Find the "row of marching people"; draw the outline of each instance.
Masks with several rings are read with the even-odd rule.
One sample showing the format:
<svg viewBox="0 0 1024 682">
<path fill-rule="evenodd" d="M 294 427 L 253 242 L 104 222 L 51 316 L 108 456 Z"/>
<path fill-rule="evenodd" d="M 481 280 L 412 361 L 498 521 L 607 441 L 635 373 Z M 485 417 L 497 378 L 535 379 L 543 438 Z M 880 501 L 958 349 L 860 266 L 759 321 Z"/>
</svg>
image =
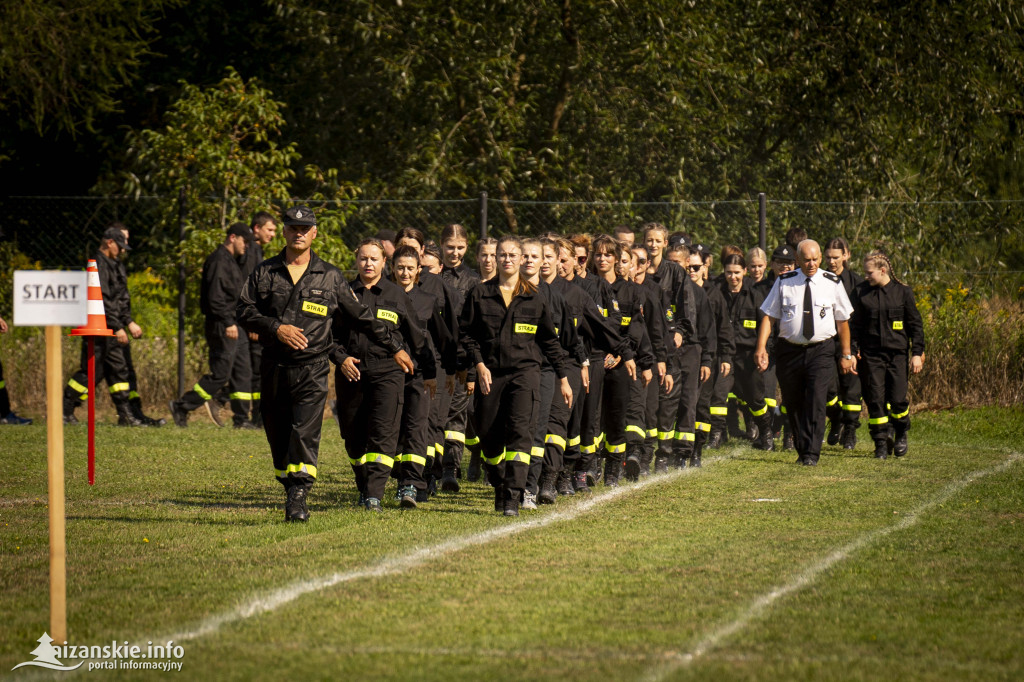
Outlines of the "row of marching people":
<svg viewBox="0 0 1024 682">
<path fill-rule="evenodd" d="M 287 490 L 286 520 L 307 520 L 306 496 L 315 479 L 328 364 L 335 365 L 336 414 L 363 508 L 382 511 L 388 479 L 397 478 L 397 504 L 411 509 L 430 499 L 432 481 L 440 477 L 441 491 L 458 492 L 462 473 L 461 446 L 466 444 L 493 488 L 495 510 L 509 516 L 565 496 L 586 493 L 601 479 L 608 487 L 673 467 L 700 466 L 703 448 L 717 446 L 727 430 L 729 395 L 745 408 L 755 446 L 772 451 L 778 425 L 773 423 L 775 386 L 760 350 L 776 332 L 764 306 L 773 285 L 765 273 L 764 252 L 726 252 L 722 276 L 710 281 L 710 251 L 654 223 L 646 226 L 642 245 L 625 235 L 484 239 L 478 245 L 479 274 L 462 264 L 469 238 L 459 225 L 447 226 L 441 237 L 444 265 L 439 275 L 425 265 L 428 243 L 422 232 L 407 228 L 397 233 L 394 248 L 378 239 L 366 239 L 356 248 L 356 277 L 347 282 L 309 250 L 317 231 L 310 209 L 298 206 L 284 216 L 286 249 L 257 268 L 247 281 L 238 304 L 238 322 L 265 346 L 261 380 L 265 425 L 278 479 Z M 781 279 L 794 250 L 787 245 L 773 252 L 772 265 Z M 801 243 L 796 260 L 812 252 Z M 798 431 L 798 450 L 807 443 Z"/>
</svg>

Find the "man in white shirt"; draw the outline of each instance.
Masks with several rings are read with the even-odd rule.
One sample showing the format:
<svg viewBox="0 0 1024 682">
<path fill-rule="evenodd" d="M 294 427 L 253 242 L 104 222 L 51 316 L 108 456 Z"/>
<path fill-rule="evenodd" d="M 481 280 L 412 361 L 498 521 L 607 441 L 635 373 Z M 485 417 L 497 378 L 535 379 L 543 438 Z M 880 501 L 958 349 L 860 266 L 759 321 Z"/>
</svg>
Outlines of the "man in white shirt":
<svg viewBox="0 0 1024 682">
<path fill-rule="evenodd" d="M 851 352 L 849 324 L 852 306 L 839 277 L 820 268 L 821 254 L 819 245 L 811 240 L 803 240 L 797 247 L 797 269 L 779 276 L 761 307 L 763 317 L 754 359 L 762 372 L 768 367 L 767 343 L 772 319 L 780 321 L 779 342 L 776 347 L 778 380 L 784 405 L 794 434 L 799 463 L 808 466 L 817 465 L 826 425 L 826 400 L 834 365 L 835 336 L 838 336 L 842 352 L 841 369 L 843 373 L 856 373 L 856 361 Z"/>
</svg>

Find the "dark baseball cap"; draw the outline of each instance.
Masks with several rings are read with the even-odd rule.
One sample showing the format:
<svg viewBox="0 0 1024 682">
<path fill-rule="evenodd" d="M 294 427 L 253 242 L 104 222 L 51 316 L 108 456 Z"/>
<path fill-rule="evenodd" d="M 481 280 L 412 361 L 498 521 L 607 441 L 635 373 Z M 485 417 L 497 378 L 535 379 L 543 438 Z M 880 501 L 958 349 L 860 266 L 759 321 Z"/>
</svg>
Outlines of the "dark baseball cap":
<svg viewBox="0 0 1024 682">
<path fill-rule="evenodd" d="M 283 225 L 316 226 L 316 220 L 314 212 L 307 205 L 300 205 L 288 209 L 283 215 Z"/>
<path fill-rule="evenodd" d="M 127 251 L 131 251 L 131 247 L 127 244 L 127 240 L 124 235 L 121 229 L 116 227 L 108 227 L 104 232 L 102 237 L 104 241 L 109 239 L 114 241 L 120 249 Z"/>
<path fill-rule="evenodd" d="M 374 236 L 377 239 L 383 241 L 388 241 L 395 244 L 397 233 L 395 230 L 385 228 L 378 231 Z"/>
<path fill-rule="evenodd" d="M 787 244 L 781 244 L 772 252 L 772 260 L 782 262 L 795 262 L 795 253 L 792 247 Z"/>
<path fill-rule="evenodd" d="M 253 241 L 254 236 L 252 231 L 246 224 L 238 222 L 233 224 L 228 228 L 226 233 L 228 236 L 235 235 L 243 238 L 248 242 Z"/>
<path fill-rule="evenodd" d="M 691 252 L 695 253 L 700 255 L 702 259 L 707 256 L 712 255 L 710 247 L 704 244 L 696 244 L 691 247 Z"/>
<path fill-rule="evenodd" d="M 676 246 L 681 245 L 685 246 L 689 248 L 691 246 L 691 242 L 685 234 L 679 233 L 675 233 L 670 236 L 668 240 L 668 244 L 670 248 Z"/>
</svg>

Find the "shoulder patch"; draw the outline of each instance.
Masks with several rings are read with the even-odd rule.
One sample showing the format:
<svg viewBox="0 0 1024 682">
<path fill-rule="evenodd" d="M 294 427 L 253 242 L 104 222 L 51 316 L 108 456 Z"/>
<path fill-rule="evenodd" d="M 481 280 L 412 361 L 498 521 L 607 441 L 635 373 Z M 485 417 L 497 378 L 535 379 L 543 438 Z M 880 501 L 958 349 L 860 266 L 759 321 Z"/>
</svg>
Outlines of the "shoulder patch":
<svg viewBox="0 0 1024 682">
<path fill-rule="evenodd" d="M 778 276 L 778 279 L 785 279 L 789 278 L 794 277 L 802 271 L 799 270 L 793 270 L 782 274 Z"/>
<path fill-rule="evenodd" d="M 824 276 L 834 282 L 841 282 L 841 277 L 829 271 L 823 271 Z"/>
</svg>

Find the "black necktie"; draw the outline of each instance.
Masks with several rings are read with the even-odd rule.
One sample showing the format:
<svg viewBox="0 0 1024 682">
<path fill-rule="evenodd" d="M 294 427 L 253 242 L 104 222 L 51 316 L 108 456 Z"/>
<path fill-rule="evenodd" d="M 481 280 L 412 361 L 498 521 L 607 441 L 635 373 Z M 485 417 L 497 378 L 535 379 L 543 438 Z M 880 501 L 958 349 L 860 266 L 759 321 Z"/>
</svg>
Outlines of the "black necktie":
<svg viewBox="0 0 1024 682">
<path fill-rule="evenodd" d="M 811 287 L 811 278 L 807 277 L 805 288 L 803 307 L 802 334 L 809 343 L 814 335 L 814 326 L 813 309 Z"/>
</svg>

